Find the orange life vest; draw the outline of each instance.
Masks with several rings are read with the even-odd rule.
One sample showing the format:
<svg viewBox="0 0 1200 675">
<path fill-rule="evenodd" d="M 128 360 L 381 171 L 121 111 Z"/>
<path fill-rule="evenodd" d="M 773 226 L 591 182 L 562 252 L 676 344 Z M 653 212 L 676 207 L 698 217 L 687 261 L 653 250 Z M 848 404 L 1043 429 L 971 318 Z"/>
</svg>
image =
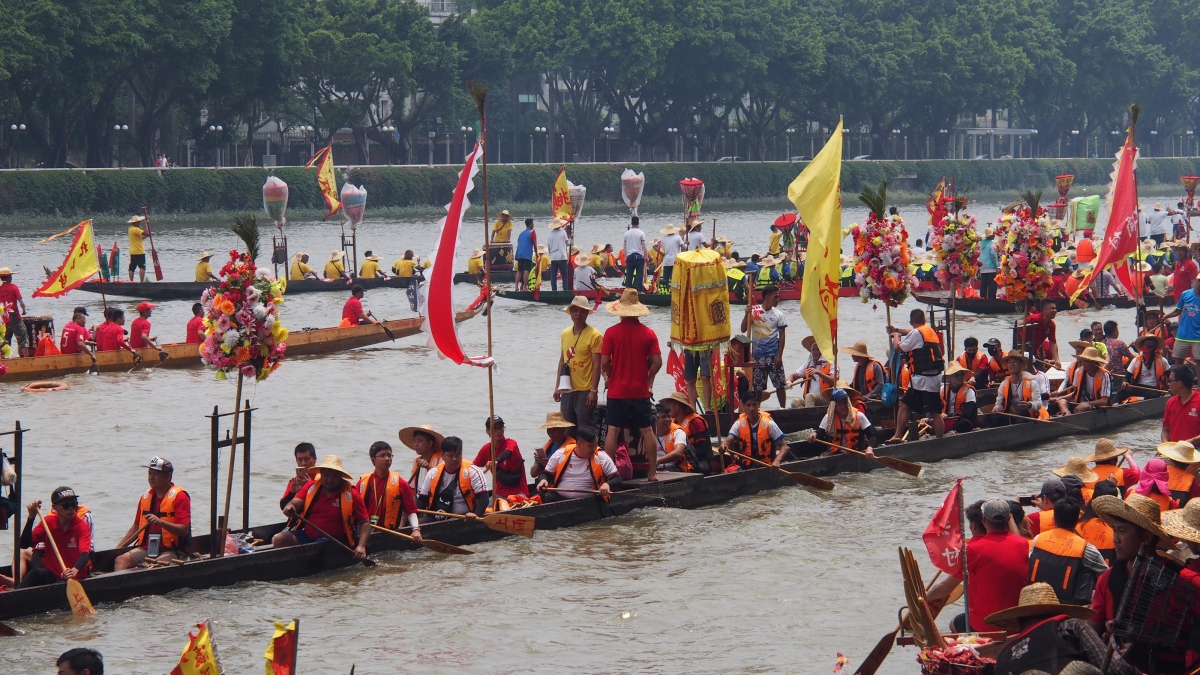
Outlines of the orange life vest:
<svg viewBox="0 0 1200 675">
<path fill-rule="evenodd" d="M 1096 547 L 1104 557 L 1106 562 L 1111 566 L 1115 560 L 1115 547 L 1113 537 L 1113 529 L 1100 518 L 1096 517 L 1085 521 L 1080 521 L 1076 528 L 1077 534 Z"/>
<path fill-rule="evenodd" d="M 184 489 L 172 483 L 165 496 L 159 502 L 155 511 L 151 511 L 151 503 L 155 496 L 153 488 L 149 489 L 139 500 L 138 509 L 137 525 L 140 529 L 147 521 L 146 516 L 153 513 L 167 523 L 176 524 L 175 501 L 179 494 L 187 494 Z M 161 549 L 174 550 L 179 548 L 180 538 L 162 527 L 161 536 Z M 138 547 L 146 548 L 149 536 L 148 528 L 142 531 L 138 541 Z"/>
<path fill-rule="evenodd" d="M 996 401 L 993 409 L 1005 412 L 1009 412 L 1009 405 L 1014 401 L 1009 401 L 1008 398 L 1011 388 L 1010 383 L 1011 375 L 1002 381 L 997 389 Z M 1024 378 L 1023 376 L 1020 391 L 1020 401 L 1033 403 L 1032 385 L 1034 381 L 1033 378 Z"/>
<path fill-rule="evenodd" d="M 396 472 L 389 471 L 385 485 L 385 493 L 383 497 L 385 508 L 380 522 L 373 519 L 381 516 L 374 513 L 372 522 L 388 529 L 394 529 L 400 525 L 400 511 L 402 504 L 400 481 L 400 475 Z M 357 484 L 357 489 L 367 505 L 368 511 L 372 510 L 372 502 L 378 503 L 380 495 L 367 496 L 372 483 L 371 478 L 374 472 L 361 475 Z"/>
<path fill-rule="evenodd" d="M 882 370 L 882 365 L 879 361 L 871 359 L 856 366 L 852 381 L 855 386 L 862 382 L 862 389 L 858 392 L 865 396 L 870 394 L 880 383 L 877 375 L 876 365 Z M 865 374 L 862 372 L 865 368 Z"/>
<path fill-rule="evenodd" d="M 420 457 L 419 456 L 413 461 L 412 471 L 409 480 L 410 486 L 415 490 L 419 488 L 419 473 L 421 468 L 419 464 Z M 431 457 L 429 461 L 430 466 L 430 470 L 437 467 L 441 461 L 441 452 L 437 450 Z"/>
<path fill-rule="evenodd" d="M 1093 471 L 1099 476 L 1098 480 L 1090 483 L 1085 483 L 1085 487 L 1094 488 L 1097 481 L 1105 480 L 1111 478 L 1118 488 L 1126 488 L 1125 475 L 1122 468 L 1114 464 L 1097 464 L 1093 467 Z"/>
<path fill-rule="evenodd" d="M 1166 370 L 1170 367 L 1165 357 L 1157 356 L 1154 363 L 1156 380 L 1156 388 L 1167 389 L 1166 376 Z M 1129 366 L 1129 376 L 1126 381 L 1132 385 L 1137 385 L 1139 377 L 1144 366 L 1142 354 L 1138 354 L 1132 361 Z"/>
<path fill-rule="evenodd" d="M 1183 508 L 1191 497 L 1190 493 L 1194 480 L 1194 476 L 1186 471 L 1170 465 L 1167 467 L 1168 473 L 1168 487 L 1170 491 L 1170 497 L 1178 505 L 1174 508 Z"/>
<path fill-rule="evenodd" d="M 858 408 L 851 408 L 852 422 L 847 423 L 843 416 L 835 415 L 831 421 L 832 428 L 829 432 L 833 443 L 855 450 L 861 450 L 860 443 L 863 434 L 857 423 Z M 830 448 L 830 454 L 845 452 L 836 448 Z"/>
<path fill-rule="evenodd" d="M 1094 401 L 1099 399 L 1103 390 L 1104 381 L 1108 375 L 1108 371 L 1104 368 L 1100 368 L 1093 377 L 1092 396 L 1090 400 Z M 1077 403 L 1083 401 L 1082 397 L 1083 391 L 1083 380 L 1086 375 L 1086 371 L 1082 368 L 1077 369 L 1071 382 L 1075 388 L 1073 401 Z"/>
<path fill-rule="evenodd" d="M 762 461 L 770 462 L 773 458 L 773 445 L 769 429 L 772 418 L 766 413 L 760 411 L 756 438 L 752 439 L 751 434 L 751 426 L 745 413 L 741 414 L 738 419 L 740 423 L 739 432 L 739 437 L 742 442 L 742 452 L 746 455 Z M 754 464 L 747 459 L 737 458 L 739 462 L 746 468 L 750 468 Z"/>
<path fill-rule="evenodd" d="M 576 440 L 568 437 L 567 438 L 560 450 L 564 451 L 570 449 L 576 448 Z M 549 457 L 552 444 L 552 441 L 548 440 L 542 447 L 543 452 Z"/>
<path fill-rule="evenodd" d="M 352 490 L 347 480 L 347 485 L 338 498 L 341 516 L 347 543 L 352 547 L 356 546 L 355 527 L 353 509 L 353 495 Z M 317 478 L 313 480 L 314 485 L 305 497 L 302 514 L 306 519 L 317 495 L 322 491 L 322 477 L 319 473 Z"/>
<path fill-rule="evenodd" d="M 924 342 L 923 346 L 911 352 L 914 373 L 925 374 L 935 372 L 940 373 L 944 368 L 944 364 L 942 348 L 940 337 L 936 331 L 926 323 L 915 328 L 921 335 Z"/>
<path fill-rule="evenodd" d="M 469 464 L 465 463 L 461 464 L 458 476 L 458 483 L 459 489 L 470 512 L 475 512 L 477 502 L 475 493 L 470 479 Z M 440 487 L 441 480 L 445 466 L 444 462 L 431 470 L 430 483 L 430 490 L 431 506 Z"/>
<path fill-rule="evenodd" d="M 966 353 L 961 354 L 956 360 L 960 365 L 968 370 L 971 375 L 973 375 L 988 364 L 989 360 L 988 354 L 977 352 L 974 359 L 969 359 Z"/>
<path fill-rule="evenodd" d="M 951 412 L 949 407 L 950 385 L 944 383 L 942 389 L 942 393 L 941 397 L 947 414 L 961 415 L 964 407 L 967 402 L 967 393 L 975 390 L 973 386 L 964 383 L 958 390 L 955 395 L 955 403 L 953 407 L 953 412 Z"/>
<path fill-rule="evenodd" d="M 1155 489 L 1148 495 L 1143 495 L 1152 499 L 1158 503 L 1160 508 L 1160 512 L 1164 512 L 1175 508 L 1175 502 L 1170 496 L 1162 494 Z M 1131 491 L 1126 494 L 1126 501 L 1135 492 Z"/>
<path fill-rule="evenodd" d="M 1084 604 L 1090 601 L 1093 589 L 1090 584 L 1081 585 L 1084 552 L 1088 542 L 1078 534 L 1059 528 L 1055 528 L 1039 534 L 1034 540 L 1034 545 L 1029 557 L 1029 583 L 1044 582 L 1053 587 L 1061 603 Z"/>
<path fill-rule="evenodd" d="M 1053 513 L 1053 509 L 1049 510 L 1042 510 L 1037 513 L 1039 524 L 1039 533 L 1043 532 L 1047 532 L 1054 528 Z"/>
<path fill-rule="evenodd" d="M 911 385 L 911 381 L 912 371 L 911 367 L 906 360 L 901 366 L 900 371 L 900 388 L 902 392 L 907 392 Z"/>
<path fill-rule="evenodd" d="M 805 396 L 810 393 L 819 394 L 823 387 L 823 380 L 814 375 L 812 378 L 806 378 L 801 392 L 801 396 Z M 823 365 L 815 367 L 818 372 L 828 375 L 832 374 L 832 364 L 828 361 Z M 810 388 L 815 387 L 815 390 Z"/>
<path fill-rule="evenodd" d="M 593 489 L 597 489 L 606 482 L 602 466 L 597 456 L 598 450 L 595 450 L 589 460 L 589 465 L 590 471 L 593 481 Z M 557 487 L 571 459 L 574 455 L 574 447 L 568 449 L 564 448 L 562 457 L 556 469 L 552 486 Z"/>
</svg>

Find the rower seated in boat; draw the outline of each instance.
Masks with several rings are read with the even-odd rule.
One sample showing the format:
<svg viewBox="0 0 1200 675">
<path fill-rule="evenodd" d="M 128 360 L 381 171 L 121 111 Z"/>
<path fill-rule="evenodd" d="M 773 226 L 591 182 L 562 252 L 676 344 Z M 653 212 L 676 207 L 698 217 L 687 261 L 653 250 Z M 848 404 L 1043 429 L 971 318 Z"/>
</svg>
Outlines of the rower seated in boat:
<svg viewBox="0 0 1200 675">
<path fill-rule="evenodd" d="M 365 312 L 362 305 L 362 299 L 366 293 L 361 285 L 355 284 L 351 290 L 352 296 L 345 302 L 342 313 L 342 320 L 338 327 L 344 328 L 361 325 L 380 324 L 381 322 L 374 318 L 370 312 Z"/>
<path fill-rule="evenodd" d="M 1161 397 L 1167 388 L 1167 372 L 1170 366 L 1166 358 L 1158 354 L 1162 341 L 1157 335 L 1147 333 L 1135 340 L 1132 346 L 1137 353 L 1128 365 L 1128 375 L 1117 392 L 1113 396 L 1114 405 L 1132 398 L 1140 400 Z"/>
<path fill-rule="evenodd" d="M 92 355 L 94 343 L 91 334 L 86 327 L 87 311 L 85 307 L 75 307 L 72 320 L 65 325 L 60 336 L 60 352 L 66 355 L 87 353 Z"/>
<path fill-rule="evenodd" d="M 427 473 L 421 483 L 417 498 L 418 508 L 423 510 L 440 511 L 462 515 L 469 521 L 484 514 L 490 502 L 491 492 L 488 488 L 484 472 L 479 467 L 463 462 L 461 438 L 448 435 L 441 443 L 441 454 L 442 462 Z M 433 516 L 424 520 L 441 520 L 441 517 Z"/>
<path fill-rule="evenodd" d="M 33 549 L 24 578 L 20 582 L 21 588 L 45 585 L 72 578 L 81 581 L 87 577 L 91 566 L 90 557 L 93 551 L 93 523 L 88 508 L 80 506 L 75 492 L 71 487 L 63 486 L 55 489 L 51 496 L 51 512 L 34 527 L 35 518 L 41 507 L 41 501 L 37 500 L 28 505 L 29 519 L 21 537 L 21 547 Z M 68 565 L 65 571 L 60 564 L 60 560 Z M 50 545 L 49 537 L 53 537 L 55 547 Z"/>
<path fill-rule="evenodd" d="M 551 457 L 537 484 L 537 489 L 542 495 L 543 502 L 548 502 L 587 497 L 595 491 L 606 501 L 613 489 L 620 486 L 621 480 L 615 464 L 606 453 L 597 449 L 597 433 L 593 427 L 585 426 L 576 430 L 576 446 L 571 449 L 565 449 Z M 557 488 L 563 492 L 547 492 L 545 488 Z"/>
<path fill-rule="evenodd" d="M 1041 388 L 1036 378 L 1026 371 L 1030 360 L 1020 351 L 1014 349 L 1004 355 L 1004 363 L 1009 375 L 998 385 L 996 401 L 993 407 L 993 412 L 988 415 L 986 423 L 989 427 L 1003 426 L 1022 422 L 1024 418 L 1035 418 L 1044 419 L 1046 415 L 1041 393 Z"/>
<path fill-rule="evenodd" d="M 142 360 L 142 356 L 126 342 L 124 329 L 125 319 L 124 311 L 119 308 L 111 307 L 108 311 L 107 321 L 101 325 L 95 332 L 96 351 L 118 351 L 123 350 L 131 353 L 135 363 Z"/>
<path fill-rule="evenodd" d="M 379 265 L 380 257 L 374 254 L 369 250 L 365 252 L 364 261 L 360 268 L 359 277 L 361 279 L 387 278 L 386 274 Z"/>
<path fill-rule="evenodd" d="M 164 562 L 183 558 L 185 549 L 191 539 L 191 498 L 185 489 L 173 483 L 173 463 L 163 458 L 154 456 L 147 466 L 149 488 L 139 500 L 134 522 L 123 538 L 123 542 L 135 537 L 134 542 L 135 548 L 118 556 L 114 562 L 114 572 L 139 566 L 149 558 Z"/>
<path fill-rule="evenodd" d="M 552 456 L 565 449 L 572 448 L 576 445 L 575 440 L 568 435 L 568 429 L 574 429 L 576 424 L 565 419 L 561 412 L 555 411 L 547 414 L 545 423 L 537 427 L 546 431 L 548 438 L 545 444 L 534 451 L 534 461 L 530 471 L 530 477 L 534 479 L 540 477 Z"/>
<path fill-rule="evenodd" d="M 676 392 L 662 400 L 669 408 L 671 421 L 685 433 L 687 447 L 685 451 L 686 461 L 680 470 L 701 473 L 709 473 L 713 470 L 712 463 L 714 458 L 711 442 L 710 428 L 706 419 L 695 412 L 687 396 L 681 392 Z"/>
<path fill-rule="evenodd" d="M 974 386 L 978 389 L 993 388 L 1006 377 L 1007 372 L 1003 363 L 1004 354 L 1000 340 L 996 338 L 990 338 L 983 345 L 987 352 L 986 361 L 979 367 L 974 370 Z"/>
<path fill-rule="evenodd" d="M 887 382 L 887 373 L 881 363 L 870 355 L 865 342 L 859 341 L 852 346 L 842 348 L 840 352 L 849 354 L 856 366 L 850 383 L 856 391 L 863 392 L 867 398 L 880 399 L 883 387 Z"/>
<path fill-rule="evenodd" d="M 195 270 L 195 281 L 201 283 L 220 282 L 220 279 L 214 274 L 210 260 L 214 254 L 210 252 L 204 251 L 199 258 Z"/>
<path fill-rule="evenodd" d="M 309 254 L 302 252 L 298 252 L 293 257 L 294 261 L 291 266 L 289 272 L 289 281 L 296 281 L 308 279 L 321 279 L 308 263 L 309 259 Z"/>
<path fill-rule="evenodd" d="M 324 267 L 324 276 L 326 280 L 351 280 L 350 276 L 346 271 L 344 262 L 345 252 L 340 250 L 331 252 L 331 257 Z"/>
<path fill-rule="evenodd" d="M 414 460 L 408 481 L 415 494 L 426 475 L 442 461 L 440 448 L 444 439 L 442 435 L 436 432 L 430 424 L 403 428 L 398 433 L 399 440 L 407 447 L 413 450 L 418 455 Z"/>
<path fill-rule="evenodd" d="M 807 440 L 791 451 L 794 458 L 846 454 L 845 450 L 817 442 L 821 441 L 863 452 L 870 456 L 874 457 L 873 446 L 877 442 L 875 428 L 864 412 L 855 405 L 861 396 L 852 389 L 835 388 L 828 390 L 831 401 L 828 411 L 821 420 L 816 430 L 808 436 Z M 787 444 L 781 444 L 781 448 L 772 464 L 779 466 L 789 453 Z"/>
<path fill-rule="evenodd" d="M 1084 412 L 1108 406 L 1111 394 L 1111 376 L 1104 366 L 1107 362 L 1095 348 L 1088 347 L 1077 357 L 1077 361 L 1082 362 L 1080 367 L 1075 368 L 1067 392 L 1063 396 L 1053 399 L 1060 414 Z"/>
<path fill-rule="evenodd" d="M 959 362 L 955 361 L 950 364 L 945 373 L 945 379 L 941 394 L 943 402 L 945 418 L 950 427 L 947 431 L 958 433 L 964 433 L 972 431 L 978 427 L 977 411 L 978 405 L 975 388 L 970 384 L 966 383 L 965 379 L 970 371 Z"/>
<path fill-rule="evenodd" d="M 776 452 L 785 450 L 784 435 L 770 415 L 760 410 L 761 403 L 767 396 L 767 392 L 745 391 L 741 396 L 741 407 L 742 413 L 731 426 L 727 435 L 722 442 L 722 449 L 731 449 L 751 458 L 770 463 L 775 459 Z M 756 465 L 747 458 L 733 456 L 733 463 L 746 470 Z"/>
<path fill-rule="evenodd" d="M 374 470 L 359 477 L 356 487 L 367 506 L 369 520 L 371 524 L 394 530 L 399 529 L 406 525 L 412 528 L 411 536 L 419 543 L 421 539 L 420 526 L 416 511 L 416 502 L 411 486 L 396 472 L 390 471 L 393 459 L 392 447 L 384 441 L 377 441 L 369 448 L 369 454 Z"/>
<path fill-rule="evenodd" d="M 655 418 L 654 422 L 657 451 L 657 469 L 661 471 L 675 471 L 680 470 L 680 464 L 686 465 L 686 455 L 687 438 L 685 433 L 672 419 L 670 413 L 670 407 L 664 403 L 660 402 L 655 405 Z"/>
<path fill-rule="evenodd" d="M 832 363 L 822 355 L 814 337 L 810 335 L 805 337 L 802 341 L 802 347 L 809 351 L 809 357 L 805 364 L 788 376 L 786 381 L 788 385 L 799 381 L 803 382 L 799 396 L 790 403 L 794 408 L 827 406 L 829 402 L 821 394 L 822 390 L 835 384 Z"/>
<path fill-rule="evenodd" d="M 300 516 L 309 522 L 300 521 L 293 527 L 277 533 L 272 539 L 272 548 L 282 548 L 320 541 L 328 536 L 335 537 L 353 549 L 356 561 L 367 556 L 367 544 L 371 530 L 368 510 L 361 495 L 351 482 L 351 475 L 343 469 L 340 457 L 327 454 L 321 462 L 308 471 L 310 479 L 282 512 L 289 518 Z"/>
<path fill-rule="evenodd" d="M 315 448 L 312 443 L 302 442 L 294 447 L 294 457 L 296 464 L 296 475 L 288 481 L 283 497 L 280 501 L 281 512 L 293 500 L 308 481 L 308 469 L 315 466 L 317 462 Z"/>
</svg>

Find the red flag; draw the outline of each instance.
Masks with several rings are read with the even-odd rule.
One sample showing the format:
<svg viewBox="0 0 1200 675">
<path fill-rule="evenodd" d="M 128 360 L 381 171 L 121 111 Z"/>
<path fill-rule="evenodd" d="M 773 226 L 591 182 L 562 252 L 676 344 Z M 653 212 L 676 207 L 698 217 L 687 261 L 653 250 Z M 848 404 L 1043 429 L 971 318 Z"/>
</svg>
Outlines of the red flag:
<svg viewBox="0 0 1200 675">
<path fill-rule="evenodd" d="M 945 193 L 945 180 L 944 176 L 927 199 L 925 205 L 930 216 L 929 223 L 931 227 L 937 225 L 946 216 L 946 210 L 942 200 Z"/>
<path fill-rule="evenodd" d="M 1124 264 L 1124 259 L 1138 252 L 1139 232 L 1137 210 L 1137 195 L 1135 167 L 1138 152 L 1133 140 L 1133 126 L 1131 125 L 1124 145 L 1118 157 L 1115 180 L 1109 197 L 1110 213 L 1103 240 L 1093 266 L 1079 285 L 1077 293 L 1071 299 L 1072 303 L 1108 265 L 1113 265 L 1115 275 L 1131 296 L 1140 297 L 1134 290 L 1128 266 Z"/>
<path fill-rule="evenodd" d="M 463 217 L 470 204 L 467 195 L 474 187 L 473 178 L 479 170 L 479 162 L 484 152 L 478 143 L 466 160 L 466 164 L 460 174 L 451 202 L 447 207 L 448 212 L 441 222 L 441 229 L 431 271 L 426 306 L 427 318 L 421 329 L 430 334 L 429 345 L 437 350 L 439 356 L 453 361 L 457 364 L 491 366 L 494 360 L 489 357 L 468 357 L 464 354 L 456 331 L 452 289 L 459 235 Z"/>
<path fill-rule="evenodd" d="M 959 479 L 925 530 L 922 536 L 934 566 L 948 574 L 961 578 L 959 557 L 963 541 L 963 527 L 959 505 L 961 489 L 961 479 Z"/>
<path fill-rule="evenodd" d="M 684 377 L 684 369 L 683 360 L 675 349 L 670 348 L 666 368 L 667 374 L 671 376 L 675 384 L 675 388 L 677 392 L 686 392 L 686 381 Z"/>
</svg>

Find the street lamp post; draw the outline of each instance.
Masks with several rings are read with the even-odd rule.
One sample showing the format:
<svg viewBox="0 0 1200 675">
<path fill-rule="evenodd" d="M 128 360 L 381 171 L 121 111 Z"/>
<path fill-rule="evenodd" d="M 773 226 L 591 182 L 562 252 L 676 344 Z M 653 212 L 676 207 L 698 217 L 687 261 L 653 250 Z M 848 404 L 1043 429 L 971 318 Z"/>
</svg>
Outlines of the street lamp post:
<svg viewBox="0 0 1200 675">
<path fill-rule="evenodd" d="M 606 161 L 611 163 L 611 134 L 615 133 L 616 129 L 611 126 L 605 126 L 604 130 L 606 142 Z"/>
<path fill-rule="evenodd" d="M 561 163 L 565 165 L 565 134 L 560 133 L 560 151 Z"/>
<path fill-rule="evenodd" d="M 540 134 L 544 135 L 547 134 L 547 127 L 536 126 L 534 129 L 534 134 Z M 534 149 L 533 134 L 531 134 L 530 149 L 530 162 L 533 163 L 534 159 Z"/>
<path fill-rule="evenodd" d="M 23 122 L 19 124 L 11 124 L 10 129 L 14 134 L 15 139 L 16 159 L 16 168 L 20 168 L 21 164 L 20 157 L 20 134 L 26 130 L 26 126 Z"/>
<path fill-rule="evenodd" d="M 1190 151 L 1191 146 L 1191 142 L 1194 135 L 1194 130 L 1186 130 L 1186 135 L 1188 144 L 1188 148 L 1184 152 Z"/>
<path fill-rule="evenodd" d="M 1072 129 L 1069 133 L 1073 137 L 1072 142 L 1075 146 L 1075 152 L 1078 153 L 1077 141 L 1080 134 L 1080 131 L 1076 129 Z"/>
<path fill-rule="evenodd" d="M 792 162 L 792 155 L 790 149 L 790 143 L 792 135 L 796 133 L 796 128 L 788 128 L 785 130 L 786 142 L 786 150 L 787 160 L 790 165 Z"/>
<path fill-rule="evenodd" d="M 678 128 L 674 127 L 668 127 L 667 130 L 671 145 L 671 151 L 670 156 L 672 157 L 672 161 L 677 162 L 678 160 L 678 151 L 677 138 Z"/>
<path fill-rule="evenodd" d="M 1151 152 L 1153 152 L 1153 146 L 1157 140 L 1156 138 L 1158 134 L 1158 130 L 1152 130 L 1149 132 L 1152 138 L 1151 148 Z"/>
<path fill-rule="evenodd" d="M 473 130 L 473 128 L 470 128 L 464 125 L 460 127 L 460 131 L 462 135 L 462 147 L 464 160 L 467 154 L 466 151 L 466 136 L 467 132 Z"/>
<path fill-rule="evenodd" d="M 1030 158 L 1037 158 L 1037 147 L 1036 142 L 1039 132 L 1036 128 L 1031 130 L 1030 147 Z"/>
<path fill-rule="evenodd" d="M 218 135 L 223 131 L 223 125 L 210 125 L 207 131 L 211 134 Z M 220 168 L 222 164 L 221 151 L 218 137 L 218 144 L 216 148 L 216 167 Z M 125 125 L 120 125 L 120 129 L 122 132 L 127 131 L 128 127 Z M 118 156 L 118 166 L 120 166 L 119 161 L 120 158 Z M 116 124 L 113 129 L 117 129 Z"/>
<path fill-rule="evenodd" d="M 123 132 L 128 131 L 128 125 L 114 124 L 113 128 L 116 133 L 118 142 L 117 165 L 118 169 L 122 167 L 123 143 Z"/>
<path fill-rule="evenodd" d="M 385 125 L 379 130 L 391 138 L 392 142 L 396 141 L 395 136 L 396 128 L 392 125 Z M 392 157 L 390 144 L 384 144 L 389 166 L 392 164 Z"/>
<path fill-rule="evenodd" d="M 433 166 L 434 160 L 434 147 L 437 134 L 435 130 L 428 131 L 429 144 L 428 142 L 428 162 L 429 166 Z"/>
</svg>

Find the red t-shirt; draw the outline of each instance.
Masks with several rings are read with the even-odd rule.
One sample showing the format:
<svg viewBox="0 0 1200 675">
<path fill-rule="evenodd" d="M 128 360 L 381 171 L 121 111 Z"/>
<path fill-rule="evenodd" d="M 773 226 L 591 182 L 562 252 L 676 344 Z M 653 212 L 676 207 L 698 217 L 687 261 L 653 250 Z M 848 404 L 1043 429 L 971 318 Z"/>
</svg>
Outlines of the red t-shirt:
<svg viewBox="0 0 1200 675">
<path fill-rule="evenodd" d="M 1006 532 L 992 532 L 971 538 L 967 546 L 968 571 L 970 576 L 970 627 L 976 631 L 999 631 L 984 621 L 990 614 L 1019 605 L 1020 590 L 1027 584 L 1029 551 L 1028 541 L 1021 536 Z"/>
<path fill-rule="evenodd" d="M 186 338 L 185 342 L 188 344 L 198 344 L 203 343 L 204 332 L 203 317 L 194 317 L 187 323 L 186 330 Z"/>
<path fill-rule="evenodd" d="M 310 479 L 296 496 L 302 500 L 306 500 L 310 491 L 318 490 L 309 511 L 304 518 L 333 537 L 343 538 L 345 534 L 339 501 L 345 489 L 330 495 Z M 353 506 L 353 518 L 356 524 L 370 519 L 366 505 L 358 491 L 351 486 L 343 486 L 351 491 Z M 314 539 L 319 539 L 325 535 L 307 523 L 304 527 L 305 534 Z"/>
<path fill-rule="evenodd" d="M 623 317 L 620 322 L 605 331 L 602 343 L 602 355 L 611 357 L 611 370 L 607 382 L 607 397 L 617 399 L 648 399 L 651 394 L 649 387 L 648 362 L 650 357 L 661 353 L 656 334 L 652 329 L 642 323 L 635 317 Z"/>
<path fill-rule="evenodd" d="M 1175 266 L 1172 282 L 1172 289 L 1173 295 L 1178 299 L 1184 291 L 1191 290 L 1193 283 L 1200 271 L 1197 264 L 1194 260 L 1190 258 L 1180 262 Z"/>
<path fill-rule="evenodd" d="M 69 567 L 74 566 L 81 553 L 92 551 L 92 529 L 86 518 L 76 517 L 70 527 L 65 532 L 58 527 L 58 515 L 54 511 L 47 515 L 44 523 L 37 523 L 32 532 L 34 550 L 42 550 L 42 566 L 57 577 L 61 577 L 63 569 L 47 539 L 45 524 L 49 523 L 54 540 L 65 564 Z M 87 577 L 86 567 L 74 578 L 81 580 Z"/>
<path fill-rule="evenodd" d="M 142 336 L 145 335 L 148 339 L 151 329 L 151 324 L 149 320 L 140 316 L 132 321 L 130 332 L 130 346 L 136 349 L 149 347 L 149 345 Z"/>
<path fill-rule="evenodd" d="M 1026 323 L 1029 327 L 1026 329 L 1032 337 L 1032 343 L 1035 353 L 1043 353 L 1043 344 L 1047 339 L 1052 344 L 1056 344 L 1056 324 L 1051 320 L 1043 322 L 1043 313 L 1033 313 L 1028 316 Z"/>
<path fill-rule="evenodd" d="M 377 474 L 372 473 L 362 497 L 370 517 L 378 516 L 380 525 L 382 524 L 389 506 L 386 497 L 386 479 L 380 479 Z M 406 480 L 401 478 L 398 483 L 399 495 L 401 502 L 401 521 L 405 515 L 416 512 L 417 507 L 414 495 L 411 487 Z M 399 526 L 405 526 L 402 521 Z"/>
<path fill-rule="evenodd" d="M 358 298 L 351 296 L 344 305 L 342 315 L 342 320 L 348 320 L 357 326 L 359 322 L 365 316 L 361 302 Z"/>
<path fill-rule="evenodd" d="M 16 301 L 23 299 L 18 286 L 11 282 L 0 283 L 0 313 L 9 312 L 9 311 L 19 313 L 19 306 Z"/>
<path fill-rule="evenodd" d="M 77 354 L 81 353 L 78 343 L 81 338 L 85 341 L 89 341 L 92 339 L 90 334 L 85 327 L 77 324 L 72 321 L 65 325 L 61 333 L 60 340 L 60 351 L 64 354 Z"/>
<path fill-rule="evenodd" d="M 1167 432 L 1169 441 L 1173 442 L 1190 439 L 1200 436 L 1200 394 L 1194 391 L 1187 403 L 1182 403 L 1178 396 L 1173 396 L 1167 401 L 1163 419 L 1163 429 Z"/>
<path fill-rule="evenodd" d="M 190 495 L 186 492 L 181 490 L 176 495 L 174 502 L 174 511 L 173 520 L 177 524 L 190 526 Z M 158 512 L 160 499 L 155 494 L 151 500 L 150 510 Z M 157 534 L 162 532 L 161 526 L 151 525 L 147 527 L 146 534 Z M 148 541 L 148 537 L 143 537 L 144 541 Z"/>
<path fill-rule="evenodd" d="M 520 478 L 516 486 L 504 485 L 498 481 L 494 481 L 494 492 L 497 497 L 507 498 L 513 495 L 528 495 L 528 487 L 525 477 L 525 464 L 517 443 L 513 438 L 505 438 L 503 443 L 497 445 L 496 450 L 497 457 L 506 450 L 512 451 L 512 455 L 504 461 L 498 463 L 498 469 L 519 474 Z M 475 466 L 484 468 L 491 459 L 491 443 L 489 442 L 483 445 L 473 462 Z"/>
<path fill-rule="evenodd" d="M 105 323 L 98 328 L 95 335 L 96 347 L 97 351 L 114 351 L 122 349 L 128 346 L 124 337 L 124 330 L 122 326 L 114 323 Z"/>
</svg>

